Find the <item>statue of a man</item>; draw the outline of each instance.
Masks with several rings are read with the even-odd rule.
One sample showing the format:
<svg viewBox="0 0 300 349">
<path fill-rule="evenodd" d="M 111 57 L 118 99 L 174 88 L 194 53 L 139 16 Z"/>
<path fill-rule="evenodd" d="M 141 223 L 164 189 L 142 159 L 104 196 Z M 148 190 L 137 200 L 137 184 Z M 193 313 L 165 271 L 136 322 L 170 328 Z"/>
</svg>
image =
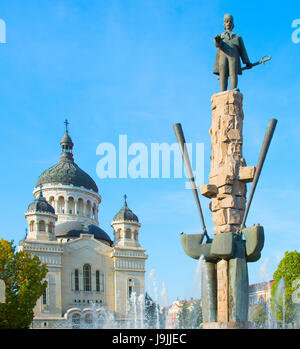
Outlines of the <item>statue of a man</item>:
<svg viewBox="0 0 300 349">
<path fill-rule="evenodd" d="M 242 73 L 240 58 L 241 58 L 243 63 L 246 64 L 246 69 L 251 69 L 252 65 L 248 57 L 242 38 L 238 35 L 232 32 L 234 27 L 233 18 L 230 14 L 224 15 L 224 26 L 225 32 L 219 35 L 216 35 L 214 39 L 215 46 L 217 47 L 217 51 L 214 69 L 213 73 L 219 75 L 220 85 L 220 91 L 227 91 L 228 77 L 230 77 L 230 90 L 237 89 L 238 79 L 238 75 L 241 75 Z"/>
</svg>

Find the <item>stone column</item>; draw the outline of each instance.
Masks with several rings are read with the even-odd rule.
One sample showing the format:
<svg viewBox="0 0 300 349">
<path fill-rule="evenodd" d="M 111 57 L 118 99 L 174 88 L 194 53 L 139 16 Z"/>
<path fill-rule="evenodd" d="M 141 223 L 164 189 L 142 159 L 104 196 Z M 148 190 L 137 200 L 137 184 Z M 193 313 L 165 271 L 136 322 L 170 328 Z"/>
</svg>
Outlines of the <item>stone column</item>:
<svg viewBox="0 0 300 349">
<path fill-rule="evenodd" d="M 238 91 L 229 90 L 212 95 L 212 124 L 209 132 L 211 137 L 211 167 L 209 177 L 209 185 L 201 186 L 201 193 L 205 196 L 211 198 L 210 207 L 214 224 L 214 235 L 225 233 L 235 233 L 239 231 L 245 211 L 246 199 L 246 183 L 252 181 L 256 169 L 252 166 L 247 167 L 242 153 L 243 133 L 243 111 L 242 107 L 243 95 Z M 206 324 L 205 328 L 237 328 L 245 326 L 241 323 L 247 321 L 248 274 L 245 256 L 241 256 L 242 250 L 239 256 L 234 256 L 229 260 L 221 259 L 216 263 L 217 277 L 217 323 Z"/>
<path fill-rule="evenodd" d="M 77 215 L 78 215 L 78 199 L 75 200 L 74 198 L 74 212 L 75 210 L 74 214 Z"/>
<path fill-rule="evenodd" d="M 69 214 L 69 199 L 67 196 L 65 199 L 65 214 Z"/>
<path fill-rule="evenodd" d="M 224 260 L 222 260 L 217 263 L 217 300 L 218 322 L 224 323 L 228 322 L 229 318 L 228 317 L 228 261 Z"/>
<path fill-rule="evenodd" d="M 236 91 L 226 91 L 212 96 L 212 125 L 209 132 L 211 136 L 211 170 L 209 176 L 209 183 L 216 186 L 216 190 L 217 194 L 213 197 L 211 202 L 212 218 L 214 222 L 214 233 L 217 234 L 225 232 L 237 232 L 240 226 L 245 209 L 246 195 L 246 184 L 239 180 L 239 169 L 246 166 L 242 153 L 242 133 L 243 125 L 242 94 Z"/>
<path fill-rule="evenodd" d="M 87 213 L 87 209 L 86 204 L 87 206 L 87 201 L 85 200 L 83 200 L 83 207 L 82 212 L 83 210 L 83 215 L 85 218 Z"/>
<path fill-rule="evenodd" d="M 202 305 L 203 319 L 204 323 L 209 323 L 217 321 L 217 296 L 216 292 L 217 288 L 216 264 L 211 262 L 203 261 L 202 266 L 202 271 L 201 269 L 202 277 L 201 283 Z"/>
</svg>

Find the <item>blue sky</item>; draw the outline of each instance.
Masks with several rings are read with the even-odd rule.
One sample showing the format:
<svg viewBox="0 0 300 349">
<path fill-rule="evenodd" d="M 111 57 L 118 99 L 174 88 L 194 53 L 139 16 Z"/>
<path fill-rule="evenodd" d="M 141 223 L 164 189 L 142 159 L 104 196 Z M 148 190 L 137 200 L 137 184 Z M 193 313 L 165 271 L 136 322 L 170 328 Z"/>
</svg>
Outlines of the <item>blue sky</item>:
<svg viewBox="0 0 300 349">
<path fill-rule="evenodd" d="M 197 233 L 201 231 L 200 220 L 191 191 L 184 189 L 185 179 L 121 179 L 97 179 L 96 166 L 100 158 L 95 152 L 99 143 L 109 142 L 117 146 L 120 133 L 128 136 L 128 144 L 142 141 L 148 148 L 154 142 L 171 144 L 176 141 L 172 125 L 181 121 L 187 142 L 205 144 L 205 183 L 208 182 L 210 149 L 211 95 L 218 91 L 218 81 L 212 73 L 215 57 L 214 36 L 223 31 L 223 14 L 232 13 L 235 20 L 235 32 L 242 36 L 252 63 L 267 54 L 272 56 L 272 61 L 246 72 L 239 80 L 239 87 L 244 96 L 244 140 L 243 153 L 248 165 L 256 165 L 269 117 L 279 119 L 247 221 L 248 225 L 259 223 L 264 226 L 266 239 L 261 261 L 249 264 L 249 283 L 270 279 L 285 251 L 300 250 L 299 214 L 300 76 L 300 45 L 292 42 L 292 21 L 300 17 L 300 1 L 289 1 L 279 4 L 254 0 L 249 3 L 238 1 L 162 0 L 63 0 L 13 0 L 0 2 L 0 18 L 6 22 L 6 44 L 0 44 L 0 113 L 1 117 L 0 140 L 1 149 L 0 176 L 2 184 L 0 206 L 0 236 L 17 244 L 24 236 L 26 225 L 24 213 L 32 199 L 32 191 L 39 175 L 59 160 L 60 154 L 59 142 L 64 132 L 64 119 L 69 118 L 71 134 L 74 144 L 74 155 L 76 163 L 96 180 L 102 199 L 99 217 L 101 227 L 112 236 L 111 220 L 123 204 L 123 194 L 127 194 L 129 207 L 137 214 L 142 224 L 140 240 L 149 255 L 146 278 L 148 291 L 154 288 L 148 277 L 153 269 L 159 295 L 165 288 L 168 302 L 199 295 L 193 281 L 197 261 L 187 258 L 180 244 L 180 232 Z M 212 236 L 212 222 L 207 199 L 200 197 L 208 229 Z"/>
</svg>

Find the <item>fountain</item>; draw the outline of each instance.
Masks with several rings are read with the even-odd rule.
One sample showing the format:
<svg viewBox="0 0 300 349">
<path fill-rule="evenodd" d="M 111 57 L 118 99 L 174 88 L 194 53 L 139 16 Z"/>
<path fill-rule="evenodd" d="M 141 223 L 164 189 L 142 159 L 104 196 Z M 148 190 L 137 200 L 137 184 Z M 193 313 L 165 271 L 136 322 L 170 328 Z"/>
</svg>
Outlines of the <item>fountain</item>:
<svg viewBox="0 0 300 349">
<path fill-rule="evenodd" d="M 275 298 L 274 311 L 276 312 L 280 312 L 281 314 L 282 319 L 281 324 L 281 328 L 285 329 L 286 327 L 286 294 L 285 289 L 286 289 L 284 280 L 285 279 L 281 278 L 278 284 L 275 294 Z"/>
<path fill-rule="evenodd" d="M 202 292 L 202 299 L 193 299 L 190 303 L 188 314 L 184 326 L 177 322 L 176 326 L 170 327 L 167 320 L 169 305 L 167 299 L 167 289 L 163 281 L 160 296 L 155 277 L 155 272 L 153 269 L 149 274 L 149 288 L 155 297 L 153 301 L 148 294 L 139 294 L 132 292 L 128 303 L 126 320 L 118 319 L 116 315 L 98 303 L 91 302 L 89 308 L 83 309 L 80 317 L 70 319 L 55 328 L 96 329 L 165 329 L 169 328 L 178 329 L 201 329 L 205 328 L 205 323 L 211 320 L 215 315 L 215 303 L 211 301 L 216 297 L 209 296 L 217 289 L 214 284 L 216 281 L 212 278 L 212 274 L 210 268 L 213 268 L 213 263 L 207 263 L 204 255 L 201 255 L 195 267 L 192 283 L 193 287 Z M 278 321 L 271 310 L 271 297 L 267 298 L 265 306 L 266 315 L 264 324 L 259 326 L 253 321 L 249 321 L 248 328 L 284 329 L 292 327 L 287 324 L 286 318 L 285 289 L 284 279 L 280 279 L 272 304 L 275 302 L 281 307 L 283 314 L 283 321 Z M 266 269 L 266 263 L 260 268 L 261 276 L 264 280 L 269 279 Z M 266 282 L 270 294 L 270 283 Z"/>
</svg>

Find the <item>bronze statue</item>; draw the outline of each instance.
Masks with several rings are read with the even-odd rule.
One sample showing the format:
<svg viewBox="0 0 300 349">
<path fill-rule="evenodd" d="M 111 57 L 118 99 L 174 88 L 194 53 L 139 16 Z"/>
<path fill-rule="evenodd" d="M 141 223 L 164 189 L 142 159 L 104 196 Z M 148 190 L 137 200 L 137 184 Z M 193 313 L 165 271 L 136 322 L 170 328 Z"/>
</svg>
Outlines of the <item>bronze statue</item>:
<svg viewBox="0 0 300 349">
<path fill-rule="evenodd" d="M 213 73 L 219 75 L 220 85 L 220 91 L 227 91 L 228 77 L 230 77 L 230 90 L 237 89 L 238 79 L 238 75 L 242 75 L 242 69 L 240 59 L 241 58 L 243 63 L 246 64 L 245 69 L 251 69 L 253 66 L 248 57 L 242 38 L 238 35 L 232 32 L 234 27 L 233 18 L 229 13 L 224 16 L 224 26 L 225 32 L 219 35 L 216 35 L 214 39 L 215 46 L 217 47 L 217 51 L 214 69 Z"/>
</svg>

